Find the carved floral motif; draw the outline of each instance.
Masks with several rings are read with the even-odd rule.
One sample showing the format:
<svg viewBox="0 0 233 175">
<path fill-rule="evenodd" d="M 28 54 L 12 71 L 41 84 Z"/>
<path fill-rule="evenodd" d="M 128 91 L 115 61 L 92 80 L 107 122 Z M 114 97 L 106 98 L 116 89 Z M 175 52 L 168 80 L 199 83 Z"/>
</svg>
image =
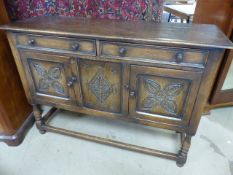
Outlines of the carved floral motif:
<svg viewBox="0 0 233 175">
<path fill-rule="evenodd" d="M 38 89 L 41 91 L 47 91 L 48 93 L 50 86 L 56 92 L 60 94 L 64 94 L 64 88 L 60 82 L 59 81 L 61 78 L 61 67 L 58 65 L 57 65 L 53 67 L 48 70 L 45 69 L 45 67 L 38 63 L 34 62 L 33 61 L 33 66 L 35 69 L 37 73 L 40 77 L 38 84 Z"/>
<path fill-rule="evenodd" d="M 183 88 L 183 84 L 181 83 L 173 83 L 167 84 L 163 89 L 157 81 L 149 79 L 145 79 L 144 82 L 144 86 L 149 95 L 144 99 L 143 104 L 145 109 L 151 109 L 159 106 L 168 113 L 171 114 L 175 115 L 177 114 L 177 110 L 176 97 L 179 95 Z"/>
</svg>

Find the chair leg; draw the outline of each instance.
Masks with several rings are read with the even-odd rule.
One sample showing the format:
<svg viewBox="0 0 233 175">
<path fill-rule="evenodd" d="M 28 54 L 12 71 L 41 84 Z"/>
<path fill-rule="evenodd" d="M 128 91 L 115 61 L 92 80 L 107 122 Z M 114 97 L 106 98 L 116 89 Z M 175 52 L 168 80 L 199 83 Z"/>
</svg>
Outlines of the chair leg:
<svg viewBox="0 0 233 175">
<path fill-rule="evenodd" d="M 35 118 L 36 124 L 36 125 L 38 129 L 41 134 L 44 134 L 46 131 L 42 129 L 42 126 L 44 123 L 42 116 L 42 111 L 40 105 L 33 105 L 33 113 Z"/>
<path fill-rule="evenodd" d="M 181 167 L 186 163 L 187 159 L 188 152 L 191 144 L 191 137 L 193 136 L 186 134 L 184 138 L 183 142 L 181 146 L 181 149 L 178 154 L 177 160 L 176 162 L 177 166 Z"/>
</svg>

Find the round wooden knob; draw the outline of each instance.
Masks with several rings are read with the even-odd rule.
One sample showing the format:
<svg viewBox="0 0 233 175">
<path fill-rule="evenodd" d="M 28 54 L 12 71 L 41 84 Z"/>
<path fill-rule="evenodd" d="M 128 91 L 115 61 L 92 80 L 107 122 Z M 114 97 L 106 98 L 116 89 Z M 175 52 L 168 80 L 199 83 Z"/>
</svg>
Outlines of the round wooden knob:
<svg viewBox="0 0 233 175">
<path fill-rule="evenodd" d="M 129 90 L 129 85 L 127 84 L 123 86 L 125 87 L 125 89 Z"/>
<path fill-rule="evenodd" d="M 181 52 L 180 52 L 176 54 L 176 61 L 177 63 L 181 63 L 182 62 L 184 58 L 184 54 Z"/>
<path fill-rule="evenodd" d="M 79 50 L 80 45 L 77 43 L 76 43 L 71 46 L 73 51 L 75 51 Z"/>
<path fill-rule="evenodd" d="M 119 49 L 119 52 L 120 56 L 124 56 L 126 54 L 127 50 L 127 49 L 123 47 Z"/>
<path fill-rule="evenodd" d="M 73 76 L 68 80 L 67 85 L 69 87 L 73 86 L 74 82 L 78 79 L 77 78 Z"/>
<path fill-rule="evenodd" d="M 34 45 L 35 44 L 35 40 L 34 39 L 30 39 L 28 42 L 29 45 Z"/>
</svg>

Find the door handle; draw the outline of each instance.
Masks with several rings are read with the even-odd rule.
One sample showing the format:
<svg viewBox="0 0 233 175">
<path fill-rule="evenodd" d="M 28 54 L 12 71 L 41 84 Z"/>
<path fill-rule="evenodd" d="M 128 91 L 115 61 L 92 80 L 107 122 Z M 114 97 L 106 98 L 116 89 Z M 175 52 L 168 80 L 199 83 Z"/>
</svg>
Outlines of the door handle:
<svg viewBox="0 0 233 175">
<path fill-rule="evenodd" d="M 130 94 L 131 97 L 135 97 L 136 96 L 136 92 L 134 90 L 130 90 L 129 96 Z"/>
<path fill-rule="evenodd" d="M 77 79 L 75 76 L 72 76 L 67 82 L 67 86 L 69 87 L 73 86 L 74 82 L 78 80 Z"/>
</svg>

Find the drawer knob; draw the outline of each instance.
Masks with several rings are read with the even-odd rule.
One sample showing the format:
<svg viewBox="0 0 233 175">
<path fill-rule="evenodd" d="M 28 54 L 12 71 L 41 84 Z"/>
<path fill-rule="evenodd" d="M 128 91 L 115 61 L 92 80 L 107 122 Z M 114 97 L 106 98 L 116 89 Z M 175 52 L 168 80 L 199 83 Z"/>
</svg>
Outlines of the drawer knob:
<svg viewBox="0 0 233 175">
<path fill-rule="evenodd" d="M 124 89 L 129 90 L 129 85 L 127 84 L 123 86 L 126 88 Z"/>
<path fill-rule="evenodd" d="M 126 54 L 127 50 L 126 48 L 122 47 L 119 49 L 119 52 L 120 56 L 124 56 Z"/>
<path fill-rule="evenodd" d="M 74 82 L 78 79 L 77 78 L 73 76 L 68 80 L 67 85 L 69 87 L 73 86 Z"/>
<path fill-rule="evenodd" d="M 76 43 L 71 46 L 73 51 L 75 51 L 79 50 L 80 45 L 77 43 Z"/>
<path fill-rule="evenodd" d="M 30 39 L 28 42 L 29 45 L 34 45 L 35 44 L 35 40 L 34 39 Z"/>
<path fill-rule="evenodd" d="M 180 52 L 176 54 L 176 61 L 177 63 L 181 63 L 182 62 L 184 58 L 184 54 L 181 52 Z"/>
</svg>

